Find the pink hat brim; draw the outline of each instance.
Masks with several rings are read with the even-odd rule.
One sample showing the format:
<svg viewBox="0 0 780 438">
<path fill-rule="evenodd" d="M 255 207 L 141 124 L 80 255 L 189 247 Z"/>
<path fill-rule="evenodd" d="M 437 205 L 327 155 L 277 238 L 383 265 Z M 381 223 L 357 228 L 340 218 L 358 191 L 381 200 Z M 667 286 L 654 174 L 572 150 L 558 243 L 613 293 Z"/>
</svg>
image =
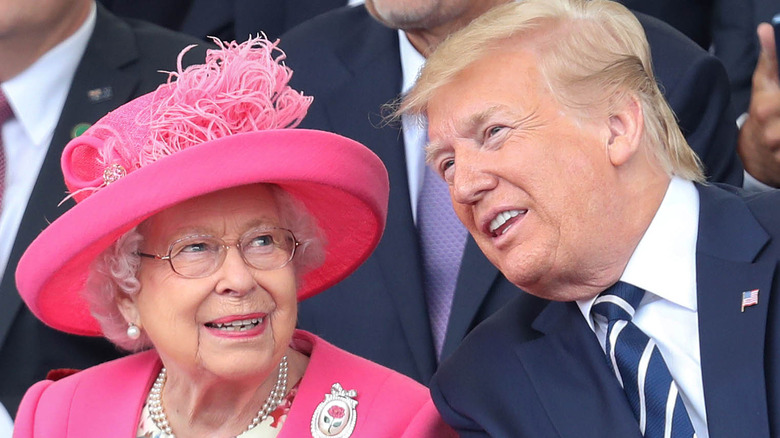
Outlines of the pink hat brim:
<svg viewBox="0 0 780 438">
<path fill-rule="evenodd" d="M 16 274 L 17 286 L 22 298 L 37 317 L 53 328 L 78 335 L 103 335 L 98 322 L 91 316 L 87 302 L 82 295 L 90 265 L 96 257 L 126 232 L 152 215 L 185 200 L 219 190 L 254 183 L 275 183 L 302 202 L 315 218 L 327 241 L 325 263 L 304 276 L 298 295 L 299 301 L 314 295 L 346 277 L 366 259 L 377 245 L 384 229 L 388 202 L 388 175 L 380 159 L 360 143 L 332 133 L 301 129 L 279 129 L 238 134 L 203 143 L 178 152 L 130 173 L 86 198 L 64 214 L 43 231 L 22 256 Z"/>
</svg>

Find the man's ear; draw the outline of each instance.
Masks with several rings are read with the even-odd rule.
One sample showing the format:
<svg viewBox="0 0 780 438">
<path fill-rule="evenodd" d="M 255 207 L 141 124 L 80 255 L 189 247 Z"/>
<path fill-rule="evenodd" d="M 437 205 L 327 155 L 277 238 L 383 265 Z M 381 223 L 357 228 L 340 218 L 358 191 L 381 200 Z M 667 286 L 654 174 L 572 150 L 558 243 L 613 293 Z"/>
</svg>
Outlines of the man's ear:
<svg viewBox="0 0 780 438">
<path fill-rule="evenodd" d="M 636 153 L 639 149 L 644 129 L 643 109 L 636 96 L 630 95 L 624 97 L 623 101 L 609 117 L 608 122 L 610 137 L 607 143 L 607 152 L 609 159 L 613 166 L 621 166 L 630 160 Z"/>
</svg>

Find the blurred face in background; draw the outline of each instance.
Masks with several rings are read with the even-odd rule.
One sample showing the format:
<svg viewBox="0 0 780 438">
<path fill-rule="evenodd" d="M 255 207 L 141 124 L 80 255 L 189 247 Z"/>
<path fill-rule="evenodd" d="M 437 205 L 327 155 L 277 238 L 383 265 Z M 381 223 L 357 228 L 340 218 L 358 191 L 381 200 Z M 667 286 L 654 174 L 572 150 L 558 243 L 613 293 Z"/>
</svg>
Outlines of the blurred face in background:
<svg viewBox="0 0 780 438">
<path fill-rule="evenodd" d="M 512 0 L 366 0 L 365 4 L 368 10 L 373 17 L 384 25 L 394 29 L 401 29 L 406 31 L 414 47 L 424 55 L 450 34 L 458 30 L 494 6 L 506 3 Z"/>
<path fill-rule="evenodd" d="M 424 29 L 436 27 L 465 15 L 479 3 L 471 0 L 366 0 L 366 6 L 373 17 L 387 26 L 396 29 Z"/>
<path fill-rule="evenodd" d="M 92 3 L 92 0 L 39 0 L 32 2 L 24 0 L 0 0 L 0 40 L 17 34 L 35 32 L 42 34 L 56 33 L 62 28 L 72 28 L 71 33 L 80 26 L 87 14 Z"/>
<path fill-rule="evenodd" d="M 9 80 L 36 60 L 50 49 L 69 37 L 83 24 L 93 4 L 93 0 L 38 0 L 33 2 L 22 0 L 0 0 L 0 82 Z M 12 55 L 16 59 L 6 59 Z"/>
</svg>

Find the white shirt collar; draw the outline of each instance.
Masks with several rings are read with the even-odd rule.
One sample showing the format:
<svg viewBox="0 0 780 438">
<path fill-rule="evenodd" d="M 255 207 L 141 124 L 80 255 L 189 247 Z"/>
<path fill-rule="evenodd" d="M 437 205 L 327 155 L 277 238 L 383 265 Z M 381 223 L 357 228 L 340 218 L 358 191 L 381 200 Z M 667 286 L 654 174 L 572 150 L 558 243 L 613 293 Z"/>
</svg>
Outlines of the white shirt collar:
<svg viewBox="0 0 780 438">
<path fill-rule="evenodd" d="M 47 148 L 49 144 L 43 144 L 50 136 L 58 122 L 70 88 L 62 84 L 71 84 L 73 77 L 94 29 L 96 21 L 96 7 L 93 2 L 90 13 L 85 21 L 75 33 L 48 51 L 23 72 L 2 84 L 2 88 L 14 110 L 14 114 L 33 144 Z"/>
<path fill-rule="evenodd" d="M 696 247 L 698 232 L 699 206 L 699 195 L 693 183 L 674 176 L 657 212 L 633 253 L 622 275 L 620 280 L 641 288 L 655 296 L 646 295 L 643 302 L 649 299 L 663 299 L 692 310 L 697 311 L 696 278 Z M 586 300 L 576 302 L 592 329 L 593 322 L 589 312 L 596 297 Z"/>
<path fill-rule="evenodd" d="M 402 72 L 402 87 L 401 92 L 404 93 L 408 92 L 416 82 L 419 72 L 425 63 L 425 57 L 417 51 L 408 39 L 406 33 L 398 29 L 400 52 L 400 56 Z"/>
<path fill-rule="evenodd" d="M 416 223 L 417 202 L 423 178 L 425 162 L 423 148 L 427 142 L 426 121 L 422 115 L 414 116 L 403 114 L 402 121 L 409 190 L 410 204 L 414 222 Z M 419 73 L 425 62 L 425 58 L 414 48 L 403 31 L 399 30 L 399 45 L 402 74 L 402 93 L 408 92 L 415 83 Z"/>
</svg>

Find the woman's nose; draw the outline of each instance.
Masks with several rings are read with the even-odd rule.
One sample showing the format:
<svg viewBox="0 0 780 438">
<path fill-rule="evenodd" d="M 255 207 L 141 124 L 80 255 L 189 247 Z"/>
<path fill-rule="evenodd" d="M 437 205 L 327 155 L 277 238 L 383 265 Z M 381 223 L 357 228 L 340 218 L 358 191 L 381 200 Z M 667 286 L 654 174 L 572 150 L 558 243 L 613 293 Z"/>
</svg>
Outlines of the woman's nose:
<svg viewBox="0 0 780 438">
<path fill-rule="evenodd" d="M 222 265 L 218 270 L 220 274 L 220 279 L 217 286 L 217 292 L 222 293 L 229 293 L 235 295 L 243 295 L 249 292 L 255 288 L 257 284 L 254 276 L 253 268 L 248 265 L 244 260 L 239 249 L 236 245 L 226 246 L 226 252 L 225 259 Z"/>
</svg>

